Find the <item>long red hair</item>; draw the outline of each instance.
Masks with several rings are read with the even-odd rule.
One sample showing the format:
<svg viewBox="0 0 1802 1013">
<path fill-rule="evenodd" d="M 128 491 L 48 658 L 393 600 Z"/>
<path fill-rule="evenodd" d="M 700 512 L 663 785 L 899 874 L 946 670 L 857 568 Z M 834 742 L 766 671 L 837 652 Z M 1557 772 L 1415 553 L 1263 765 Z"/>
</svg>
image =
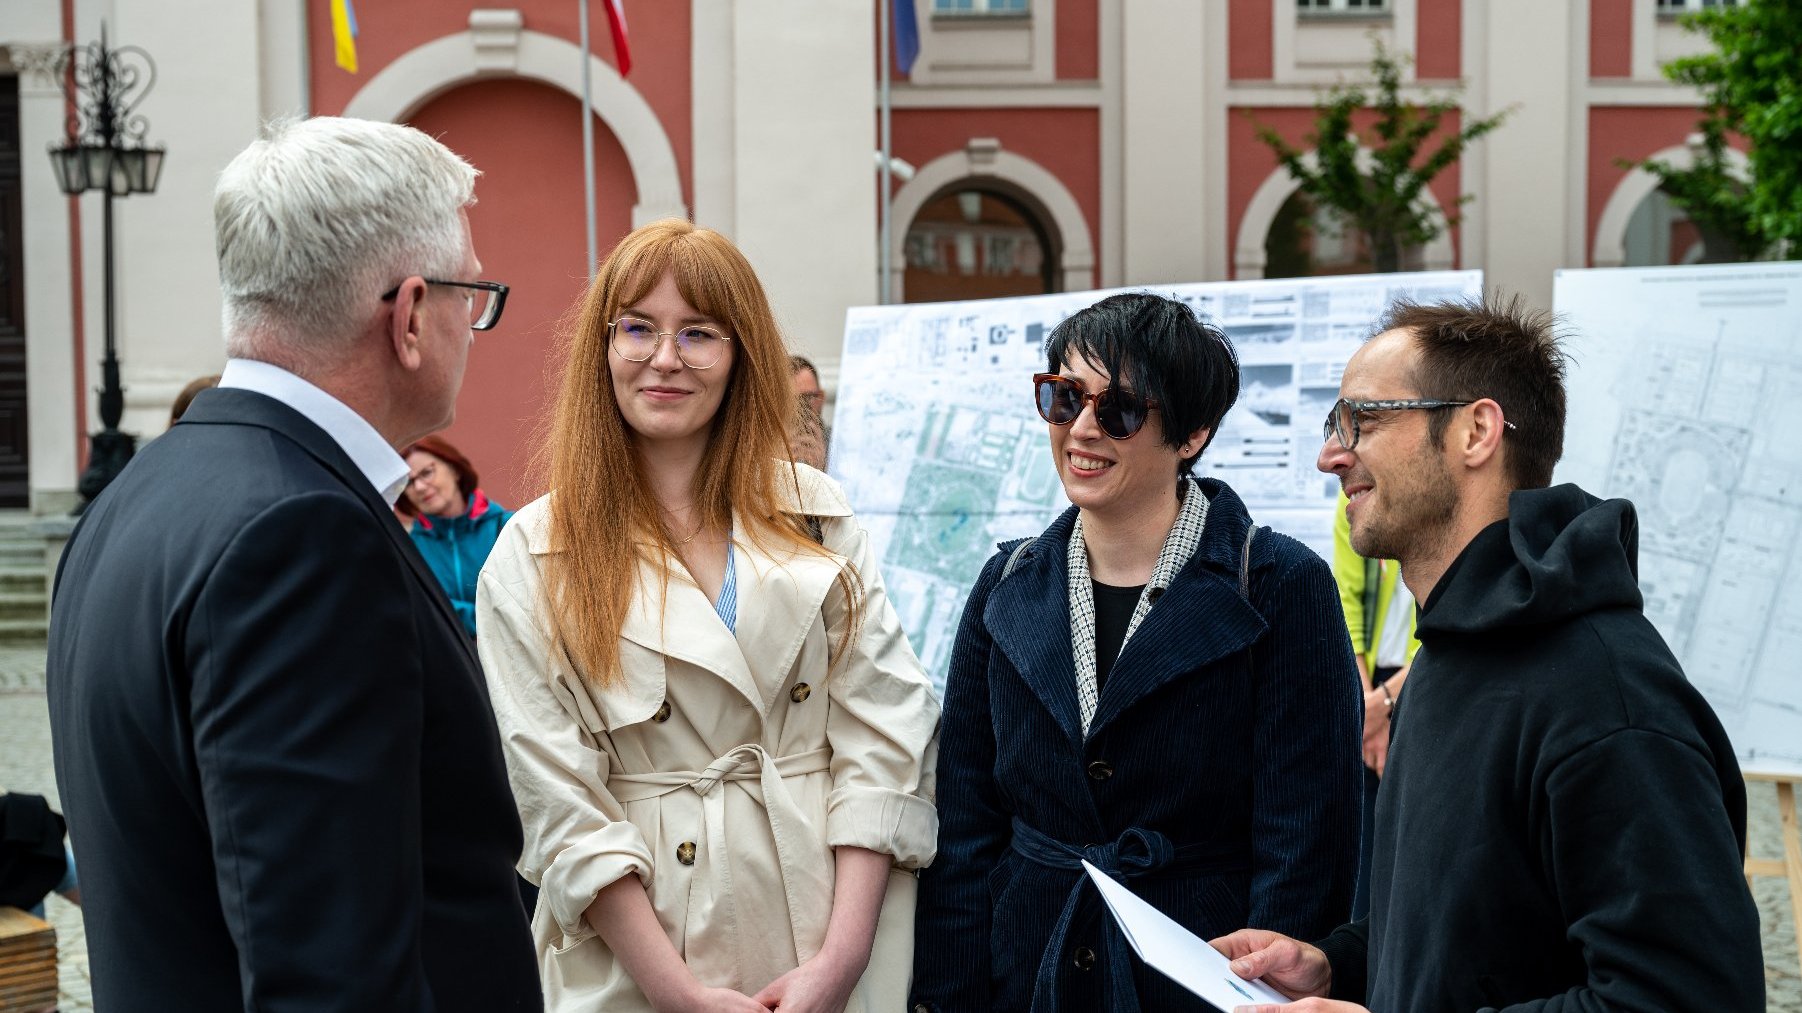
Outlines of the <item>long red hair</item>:
<svg viewBox="0 0 1802 1013">
<path fill-rule="evenodd" d="M 642 299 L 668 273 L 686 302 L 704 314 L 729 326 L 736 350 L 732 370 L 696 479 L 695 495 L 702 522 L 721 531 L 732 527 L 735 507 L 740 521 L 732 536 L 767 551 L 780 548 L 819 555 L 831 555 L 811 538 L 806 520 L 790 512 L 800 486 L 789 454 L 795 409 L 788 352 L 763 289 L 745 256 L 723 235 L 675 218 L 642 226 L 625 237 L 602 264 L 569 325 L 567 360 L 544 451 L 550 487 L 550 554 L 545 559 L 545 605 L 554 622 L 551 634 L 595 683 L 607 687 L 619 681 L 619 635 L 634 594 L 653 590 L 636 586 L 639 560 L 650 560 L 664 576 L 657 593 L 665 592 L 677 543 L 644 476 L 634 435 L 624 420 L 611 382 L 608 361 L 610 325 L 621 307 Z M 862 585 L 853 567 L 842 563 L 838 580 L 852 612 L 833 654 L 839 656 L 862 625 Z"/>
</svg>

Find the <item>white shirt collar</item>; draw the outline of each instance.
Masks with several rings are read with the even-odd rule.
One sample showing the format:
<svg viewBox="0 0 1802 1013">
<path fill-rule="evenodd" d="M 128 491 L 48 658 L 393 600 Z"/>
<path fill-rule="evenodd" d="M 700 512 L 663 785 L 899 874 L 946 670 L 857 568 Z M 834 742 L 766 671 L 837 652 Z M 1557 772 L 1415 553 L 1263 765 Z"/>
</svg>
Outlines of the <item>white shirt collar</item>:
<svg viewBox="0 0 1802 1013">
<path fill-rule="evenodd" d="M 257 360 L 234 358 L 226 363 L 218 387 L 250 390 L 272 398 L 293 409 L 324 430 L 348 456 L 379 495 L 392 507 L 406 484 L 409 473 L 408 465 L 367 420 L 330 394 L 297 375 L 278 366 Z"/>
</svg>

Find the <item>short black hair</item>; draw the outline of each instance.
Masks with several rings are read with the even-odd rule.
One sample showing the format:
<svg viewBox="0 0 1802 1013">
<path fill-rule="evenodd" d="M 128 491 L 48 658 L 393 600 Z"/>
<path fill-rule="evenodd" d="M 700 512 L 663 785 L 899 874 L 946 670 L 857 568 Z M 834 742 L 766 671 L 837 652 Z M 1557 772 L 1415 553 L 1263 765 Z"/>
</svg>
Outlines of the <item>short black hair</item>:
<svg viewBox="0 0 1802 1013">
<path fill-rule="evenodd" d="M 1378 331 L 1408 330 L 1419 352 L 1412 382 L 1422 398 L 1463 401 L 1492 398 L 1515 428 L 1504 430 L 1504 466 L 1514 490 L 1549 487 L 1556 464 L 1561 457 L 1567 409 L 1565 384 L 1566 360 L 1551 314 L 1530 309 L 1518 296 L 1426 304 L 1398 301 L 1382 317 Z M 1445 412 L 1429 413 L 1428 437 L 1437 448 L 1452 417 Z"/>
<path fill-rule="evenodd" d="M 791 375 L 797 375 L 803 371 L 813 372 L 817 379 L 819 375 L 819 371 L 807 357 L 797 354 L 790 354 Z"/>
<path fill-rule="evenodd" d="M 1056 327 L 1047 340 L 1048 371 L 1056 372 L 1079 355 L 1107 373 L 1110 386 L 1120 386 L 1159 404 L 1164 442 L 1174 449 L 1180 448 L 1190 433 L 1205 427 L 1208 431 L 1202 450 L 1211 442 L 1223 417 L 1238 398 L 1240 379 L 1238 358 L 1224 331 L 1202 320 L 1183 302 L 1140 291 L 1111 296 L 1070 316 Z M 1179 464 L 1179 475 L 1189 472 L 1199 452 Z"/>
</svg>

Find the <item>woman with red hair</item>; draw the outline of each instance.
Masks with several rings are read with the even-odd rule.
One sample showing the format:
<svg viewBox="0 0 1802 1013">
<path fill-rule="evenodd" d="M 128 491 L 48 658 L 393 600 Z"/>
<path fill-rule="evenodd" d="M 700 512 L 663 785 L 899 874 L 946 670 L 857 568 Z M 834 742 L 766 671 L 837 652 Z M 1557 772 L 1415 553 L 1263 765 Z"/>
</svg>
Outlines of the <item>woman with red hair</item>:
<svg viewBox="0 0 1802 1013">
<path fill-rule="evenodd" d="M 475 599 L 478 574 L 512 513 L 489 499 L 478 486 L 478 475 L 470 461 L 442 436 L 431 435 L 409 446 L 403 453 L 409 468 L 409 482 L 397 505 L 397 512 L 411 514 L 416 518 L 410 529 L 415 545 L 442 586 L 469 636 L 476 636 Z"/>
</svg>

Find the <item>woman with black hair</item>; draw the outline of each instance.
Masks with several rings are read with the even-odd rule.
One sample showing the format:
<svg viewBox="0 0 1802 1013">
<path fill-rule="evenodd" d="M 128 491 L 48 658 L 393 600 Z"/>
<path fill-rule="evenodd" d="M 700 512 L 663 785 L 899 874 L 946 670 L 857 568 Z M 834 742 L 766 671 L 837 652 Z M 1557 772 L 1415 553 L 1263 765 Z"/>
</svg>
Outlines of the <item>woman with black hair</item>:
<svg viewBox="0 0 1802 1013">
<path fill-rule="evenodd" d="M 1359 843 L 1360 713 L 1353 657 L 1329 566 L 1299 542 L 1252 524 L 1244 505 L 1224 482 L 1189 475 L 1239 391 L 1239 363 L 1225 335 L 1176 301 L 1139 293 L 1112 296 L 1061 323 L 1048 342 L 1048 372 L 1033 377 L 1037 408 L 1049 426 L 1050 450 L 1072 507 L 1037 538 L 1003 544 L 981 573 L 964 610 L 947 680 L 939 764 L 940 855 L 921 877 L 912 1008 L 917 1011 L 1207 1010 L 1199 999 L 1136 962 L 1080 865 L 1086 858 L 1203 939 L 1250 924 L 1315 939 L 1339 924 L 1349 912 Z"/>
</svg>

